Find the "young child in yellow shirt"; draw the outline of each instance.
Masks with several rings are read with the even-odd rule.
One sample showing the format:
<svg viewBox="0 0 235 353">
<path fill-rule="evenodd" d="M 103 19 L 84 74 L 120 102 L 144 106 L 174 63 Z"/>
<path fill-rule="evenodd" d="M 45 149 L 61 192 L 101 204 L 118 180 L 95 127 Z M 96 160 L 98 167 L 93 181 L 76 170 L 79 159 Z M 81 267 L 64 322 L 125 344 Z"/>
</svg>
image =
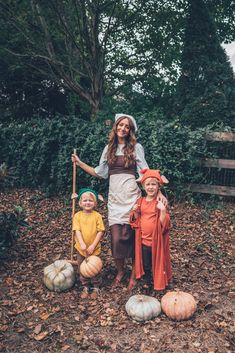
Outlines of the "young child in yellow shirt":
<svg viewBox="0 0 235 353">
<path fill-rule="evenodd" d="M 79 205 L 82 211 L 75 213 L 73 220 L 73 229 L 75 232 L 75 247 L 78 252 L 77 256 L 78 262 L 78 269 L 80 269 L 80 265 L 84 259 L 88 256 L 93 255 L 99 256 L 101 252 L 101 246 L 100 242 L 105 230 L 103 220 L 101 214 L 94 210 L 97 204 L 98 198 L 97 192 L 92 189 L 88 188 L 84 188 L 79 191 L 78 196 Z M 95 296 L 98 294 L 101 283 L 101 279 L 100 274 L 90 279 L 83 277 L 80 273 L 80 281 L 83 287 L 83 290 L 81 296 L 82 298 L 86 298 L 91 290 L 93 292 L 92 295 Z"/>
</svg>

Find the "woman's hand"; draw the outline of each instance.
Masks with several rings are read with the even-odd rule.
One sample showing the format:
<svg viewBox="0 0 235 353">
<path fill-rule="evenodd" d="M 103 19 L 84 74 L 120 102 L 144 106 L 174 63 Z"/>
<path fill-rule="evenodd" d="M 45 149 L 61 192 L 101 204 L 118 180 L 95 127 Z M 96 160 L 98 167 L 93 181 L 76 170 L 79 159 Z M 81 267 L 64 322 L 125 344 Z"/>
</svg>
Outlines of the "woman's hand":
<svg viewBox="0 0 235 353">
<path fill-rule="evenodd" d="M 73 163 L 75 162 L 77 166 L 78 165 L 79 166 L 80 165 L 82 161 L 80 159 L 76 154 L 72 154 L 71 158 Z"/>
</svg>

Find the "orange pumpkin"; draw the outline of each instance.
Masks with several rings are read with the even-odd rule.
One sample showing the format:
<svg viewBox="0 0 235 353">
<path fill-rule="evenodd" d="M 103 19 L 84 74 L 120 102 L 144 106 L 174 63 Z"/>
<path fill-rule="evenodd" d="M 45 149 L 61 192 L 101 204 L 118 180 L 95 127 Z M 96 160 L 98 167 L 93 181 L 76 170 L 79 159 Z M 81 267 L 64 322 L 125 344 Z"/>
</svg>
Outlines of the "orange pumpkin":
<svg viewBox="0 0 235 353">
<path fill-rule="evenodd" d="M 101 271 L 102 267 L 102 261 L 98 256 L 92 255 L 84 259 L 80 266 L 80 272 L 82 276 L 86 278 L 90 278 L 94 277 Z"/>
<path fill-rule="evenodd" d="M 194 298 L 191 294 L 181 291 L 177 291 L 169 292 L 165 294 L 162 298 L 161 303 L 162 311 L 171 319 L 180 321 L 181 320 L 186 320 L 188 319 L 193 315 L 196 310 L 197 306 L 196 302 Z"/>
</svg>

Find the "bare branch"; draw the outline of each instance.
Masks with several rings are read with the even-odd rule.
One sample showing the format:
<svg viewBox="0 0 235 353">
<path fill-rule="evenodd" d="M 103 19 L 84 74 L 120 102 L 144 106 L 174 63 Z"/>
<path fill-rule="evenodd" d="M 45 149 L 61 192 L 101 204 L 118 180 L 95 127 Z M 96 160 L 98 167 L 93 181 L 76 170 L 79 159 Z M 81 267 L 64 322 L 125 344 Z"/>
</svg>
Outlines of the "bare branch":
<svg viewBox="0 0 235 353">
<path fill-rule="evenodd" d="M 45 35 L 46 43 L 46 47 L 50 57 L 55 57 L 55 53 L 54 48 L 50 35 L 46 21 L 44 17 L 42 16 L 40 7 L 37 1 L 36 3 L 35 0 L 31 0 L 31 2 L 32 10 L 37 14 L 43 30 Z"/>
</svg>

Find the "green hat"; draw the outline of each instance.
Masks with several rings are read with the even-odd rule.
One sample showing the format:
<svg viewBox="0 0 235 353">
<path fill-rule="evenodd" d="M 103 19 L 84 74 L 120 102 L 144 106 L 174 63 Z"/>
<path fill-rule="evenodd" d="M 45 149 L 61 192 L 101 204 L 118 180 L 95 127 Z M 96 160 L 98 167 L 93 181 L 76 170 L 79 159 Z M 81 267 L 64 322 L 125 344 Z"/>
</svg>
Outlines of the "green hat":
<svg viewBox="0 0 235 353">
<path fill-rule="evenodd" d="M 98 193 L 94 190 L 90 188 L 84 188 L 80 189 L 80 190 L 78 194 L 78 200 L 79 200 L 82 194 L 88 192 L 93 193 L 95 195 L 97 202 L 98 200 Z"/>
</svg>

